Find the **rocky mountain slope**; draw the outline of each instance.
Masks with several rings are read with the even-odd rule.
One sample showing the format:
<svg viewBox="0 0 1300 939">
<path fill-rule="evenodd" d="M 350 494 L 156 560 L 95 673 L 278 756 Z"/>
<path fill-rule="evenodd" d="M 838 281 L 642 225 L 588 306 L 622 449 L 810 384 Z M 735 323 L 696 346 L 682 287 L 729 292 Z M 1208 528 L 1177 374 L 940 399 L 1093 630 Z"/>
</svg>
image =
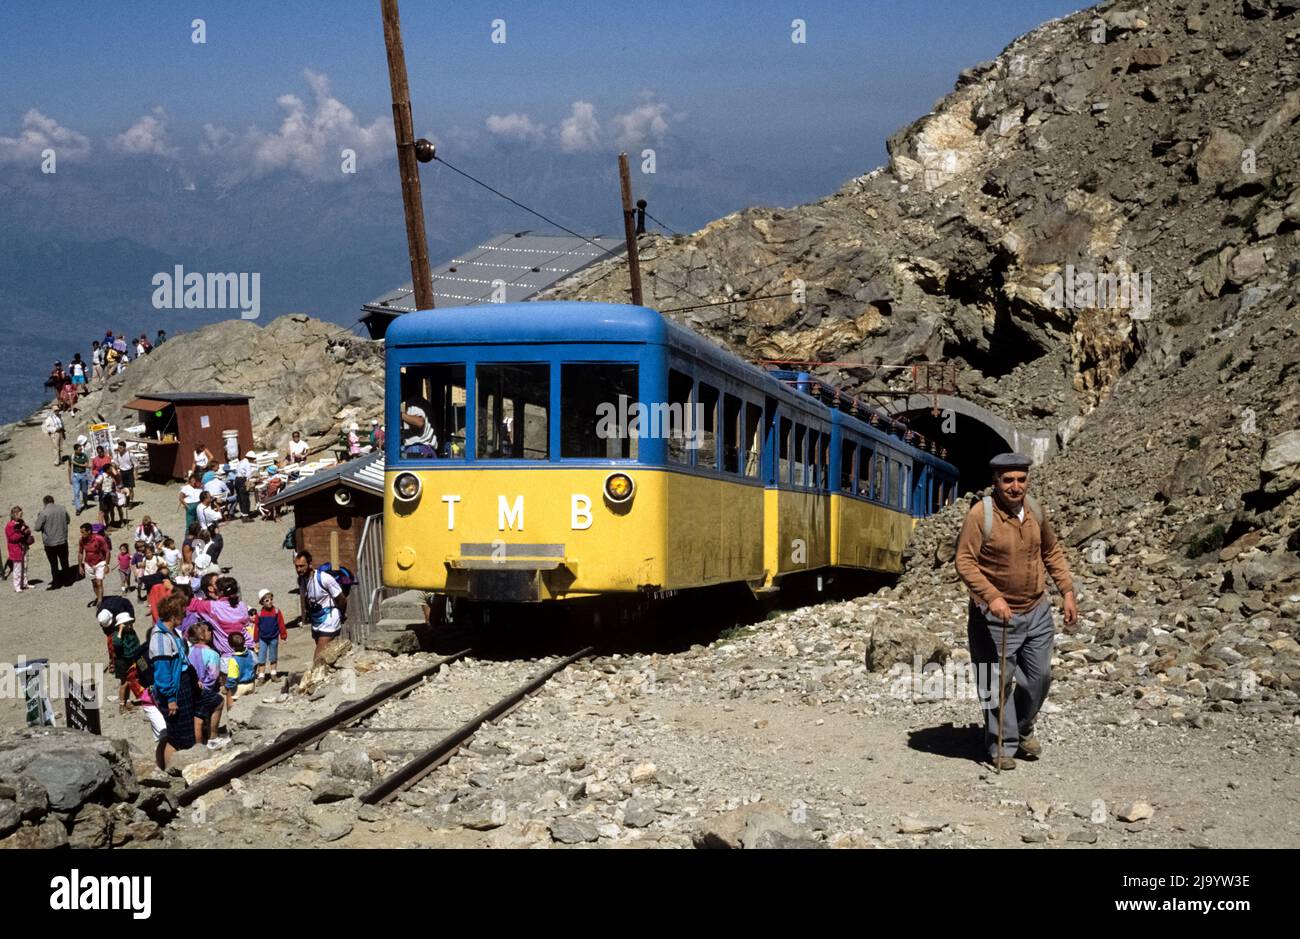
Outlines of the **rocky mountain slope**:
<svg viewBox="0 0 1300 939">
<path fill-rule="evenodd" d="M 84 397 L 78 415 L 68 423 L 70 439 L 98 416 L 124 427 L 137 422 L 138 414 L 123 407 L 137 395 L 166 391 L 218 391 L 253 395 L 250 408 L 256 447 L 285 453 L 292 430 L 298 430 L 316 447 L 334 442 L 340 427 L 354 420 L 366 427 L 371 417 L 382 418 L 384 365 L 382 344 L 360 339 L 340 327 L 298 313 L 277 318 L 263 327 L 238 319 L 224 321 L 172 339 Z M 44 410 L 28 420 L 40 424 Z M 219 436 L 208 444 L 217 452 Z"/>
<path fill-rule="evenodd" d="M 961 388 L 1009 418 L 1031 413 L 1064 419 L 1094 410 L 1138 359 L 1173 369 L 1200 348 L 1210 332 L 1243 316 L 1293 308 L 1300 206 L 1295 157 L 1300 153 L 1300 19 L 1291 0 L 1208 0 L 1201 2 L 1108 3 L 1047 24 L 1017 40 L 996 59 L 962 72 L 953 93 L 889 141 L 891 162 L 819 202 L 790 209 L 754 208 L 725 217 L 688 236 L 647 238 L 642 247 L 647 303 L 663 309 L 777 294 L 780 299 L 706 307 L 679 317 L 749 357 L 864 363 L 822 371 L 847 386 L 886 383 L 890 374 L 872 367 L 946 358 L 964 365 Z M 1068 271 L 1150 273 L 1152 303 L 1147 319 L 1085 302 L 1054 304 L 1046 286 Z M 556 287 L 554 296 L 621 301 L 628 296 L 625 266 L 607 261 Z M 806 303 L 788 296 L 802 283 Z"/>
<path fill-rule="evenodd" d="M 1203 610 L 1219 626 L 1262 616 L 1269 628 L 1296 629 L 1300 576 L 1300 99 L 1300 3 L 1295 0 L 1203 0 L 1196 2 L 1107 3 L 1043 26 L 1012 43 L 997 59 L 963 72 L 953 93 L 890 141 L 891 162 L 817 203 L 789 209 L 755 208 L 723 218 L 687 237 L 645 239 L 642 256 L 647 303 L 662 309 L 790 292 L 803 280 L 806 303 L 790 298 L 718 305 L 675 315 L 747 357 L 862 363 L 815 370 L 848 388 L 889 384 L 891 373 L 876 366 L 942 359 L 960 363 L 960 393 L 1011 420 L 1029 416 L 1054 420 L 1066 451 L 1036 474 L 1038 490 L 1074 547 L 1098 603 L 1143 608 L 1153 621 Z M 920 526 L 904 588 L 921 590 L 915 605 L 956 584 L 946 557 L 959 508 Z M 555 297 L 625 300 L 626 270 L 609 261 L 556 286 Z M 1149 305 L 1087 295 L 1082 275 L 1150 275 Z M 1300 678 L 1300 665 L 1290 650 L 1282 685 Z"/>
</svg>

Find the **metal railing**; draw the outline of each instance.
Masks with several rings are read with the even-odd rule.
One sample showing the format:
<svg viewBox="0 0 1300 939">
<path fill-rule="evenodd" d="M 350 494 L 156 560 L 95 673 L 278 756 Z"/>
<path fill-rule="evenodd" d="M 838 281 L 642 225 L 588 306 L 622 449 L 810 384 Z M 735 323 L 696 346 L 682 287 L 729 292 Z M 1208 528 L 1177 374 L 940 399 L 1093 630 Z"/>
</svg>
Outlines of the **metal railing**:
<svg viewBox="0 0 1300 939">
<path fill-rule="evenodd" d="M 350 610 L 355 609 L 356 615 L 349 615 L 350 637 L 354 644 L 365 646 L 372 630 L 379 618 L 379 602 L 383 599 L 384 589 L 382 579 L 383 557 L 383 514 L 375 514 L 365 519 L 357 551 L 357 583 L 355 587 L 357 603 Z"/>
</svg>

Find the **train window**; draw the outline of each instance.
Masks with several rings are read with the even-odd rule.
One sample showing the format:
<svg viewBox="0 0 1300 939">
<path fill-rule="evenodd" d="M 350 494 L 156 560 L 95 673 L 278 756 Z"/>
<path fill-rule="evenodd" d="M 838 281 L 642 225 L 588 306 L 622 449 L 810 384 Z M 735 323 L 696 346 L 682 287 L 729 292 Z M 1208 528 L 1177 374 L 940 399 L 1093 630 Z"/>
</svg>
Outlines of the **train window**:
<svg viewBox="0 0 1300 939">
<path fill-rule="evenodd" d="M 564 363 L 561 367 L 561 458 L 637 459 L 639 437 L 653 433 L 653 414 L 638 416 L 629 412 L 638 399 L 637 366 L 633 364 Z"/>
<path fill-rule="evenodd" d="M 795 428 L 793 450 L 794 472 L 794 485 L 799 486 L 807 485 L 808 477 L 806 473 L 806 429 L 803 425 L 796 423 Z"/>
<path fill-rule="evenodd" d="M 860 450 L 858 461 L 857 486 L 857 495 L 864 497 L 870 497 L 874 455 L 873 448 L 863 445 Z"/>
<path fill-rule="evenodd" d="M 841 491 L 851 494 L 855 492 L 854 483 L 855 460 L 857 453 L 857 444 L 845 441 L 842 448 L 841 474 L 839 487 Z"/>
<path fill-rule="evenodd" d="M 746 447 L 744 475 L 753 478 L 757 478 L 760 471 L 761 457 L 761 432 L 763 412 L 762 407 L 751 402 L 747 402 L 744 411 L 744 432 L 742 438 Z"/>
<path fill-rule="evenodd" d="M 696 466 L 718 469 L 717 447 L 717 409 L 719 397 L 719 390 L 704 382 L 699 382 L 698 387 L 698 398 L 703 422 L 699 439 L 700 443 L 697 455 Z"/>
<path fill-rule="evenodd" d="M 731 394 L 723 394 L 723 469 L 730 473 L 740 473 L 741 408 L 742 401 Z"/>
<path fill-rule="evenodd" d="M 808 465 L 809 485 L 813 488 L 821 488 L 822 484 L 820 473 L 820 462 L 821 434 L 815 430 L 809 430 Z"/>
<path fill-rule="evenodd" d="M 401 367 L 399 408 L 402 438 L 401 457 L 406 458 L 446 458 L 461 459 L 465 458 L 466 396 L 466 366 L 460 363 L 411 365 Z"/>
<path fill-rule="evenodd" d="M 477 436 L 476 459 L 524 459 L 545 460 L 549 458 L 550 365 L 542 363 L 534 364 L 501 363 L 476 365 L 476 420 Z"/>
<path fill-rule="evenodd" d="M 818 453 L 819 479 L 819 485 L 822 490 L 830 490 L 830 477 L 829 450 L 830 436 L 828 432 L 823 432 L 820 439 L 820 445 Z"/>
<path fill-rule="evenodd" d="M 782 418 L 779 425 L 780 434 L 779 439 L 779 465 L 778 484 L 790 485 L 791 475 L 790 447 L 793 430 L 792 422 L 788 419 Z"/>
<path fill-rule="evenodd" d="M 691 396 L 694 382 L 692 378 L 674 369 L 670 369 L 668 385 L 668 420 L 671 425 L 668 429 L 667 453 L 669 462 L 689 466 L 692 442 L 697 441 L 700 430 L 700 420 L 691 403 Z"/>
</svg>

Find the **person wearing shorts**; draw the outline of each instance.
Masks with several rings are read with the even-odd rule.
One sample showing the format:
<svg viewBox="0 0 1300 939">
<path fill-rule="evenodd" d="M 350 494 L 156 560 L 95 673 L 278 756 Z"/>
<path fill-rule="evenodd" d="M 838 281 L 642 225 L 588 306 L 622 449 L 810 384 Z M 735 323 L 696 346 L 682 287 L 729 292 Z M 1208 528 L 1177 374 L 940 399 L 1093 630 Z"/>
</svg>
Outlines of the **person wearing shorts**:
<svg viewBox="0 0 1300 939">
<path fill-rule="evenodd" d="M 307 622 L 311 625 L 311 635 L 316 644 L 313 663 L 318 662 L 328 644 L 339 638 L 346 613 L 347 598 L 338 582 L 329 574 L 315 568 L 310 552 L 304 550 L 296 553 L 294 562 L 299 581 L 300 595 L 303 600 Z"/>
<path fill-rule="evenodd" d="M 106 573 L 111 547 L 107 539 L 101 534 L 95 533 L 89 523 L 84 523 L 80 526 L 81 534 L 78 553 L 79 564 L 83 574 L 91 579 L 95 596 L 86 606 L 101 606 L 104 597 L 103 590 L 103 583 Z"/>
</svg>

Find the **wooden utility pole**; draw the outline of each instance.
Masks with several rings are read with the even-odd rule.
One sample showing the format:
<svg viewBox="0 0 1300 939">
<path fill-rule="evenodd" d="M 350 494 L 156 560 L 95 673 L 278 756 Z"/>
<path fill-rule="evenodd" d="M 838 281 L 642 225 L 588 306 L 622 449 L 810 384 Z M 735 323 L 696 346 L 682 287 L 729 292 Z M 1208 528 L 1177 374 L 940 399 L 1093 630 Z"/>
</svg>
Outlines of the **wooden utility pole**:
<svg viewBox="0 0 1300 939">
<path fill-rule="evenodd" d="M 622 152 L 618 157 L 623 215 L 633 304 L 639 306 L 643 303 L 641 280 L 635 228 L 634 210 L 632 199 L 630 173 L 627 152 Z"/>
<path fill-rule="evenodd" d="M 407 72 L 401 36 L 397 0 L 380 0 L 392 98 L 393 118 L 403 199 L 415 305 L 420 310 L 435 308 L 423 212 L 416 143 L 414 137 Z"/>
</svg>

